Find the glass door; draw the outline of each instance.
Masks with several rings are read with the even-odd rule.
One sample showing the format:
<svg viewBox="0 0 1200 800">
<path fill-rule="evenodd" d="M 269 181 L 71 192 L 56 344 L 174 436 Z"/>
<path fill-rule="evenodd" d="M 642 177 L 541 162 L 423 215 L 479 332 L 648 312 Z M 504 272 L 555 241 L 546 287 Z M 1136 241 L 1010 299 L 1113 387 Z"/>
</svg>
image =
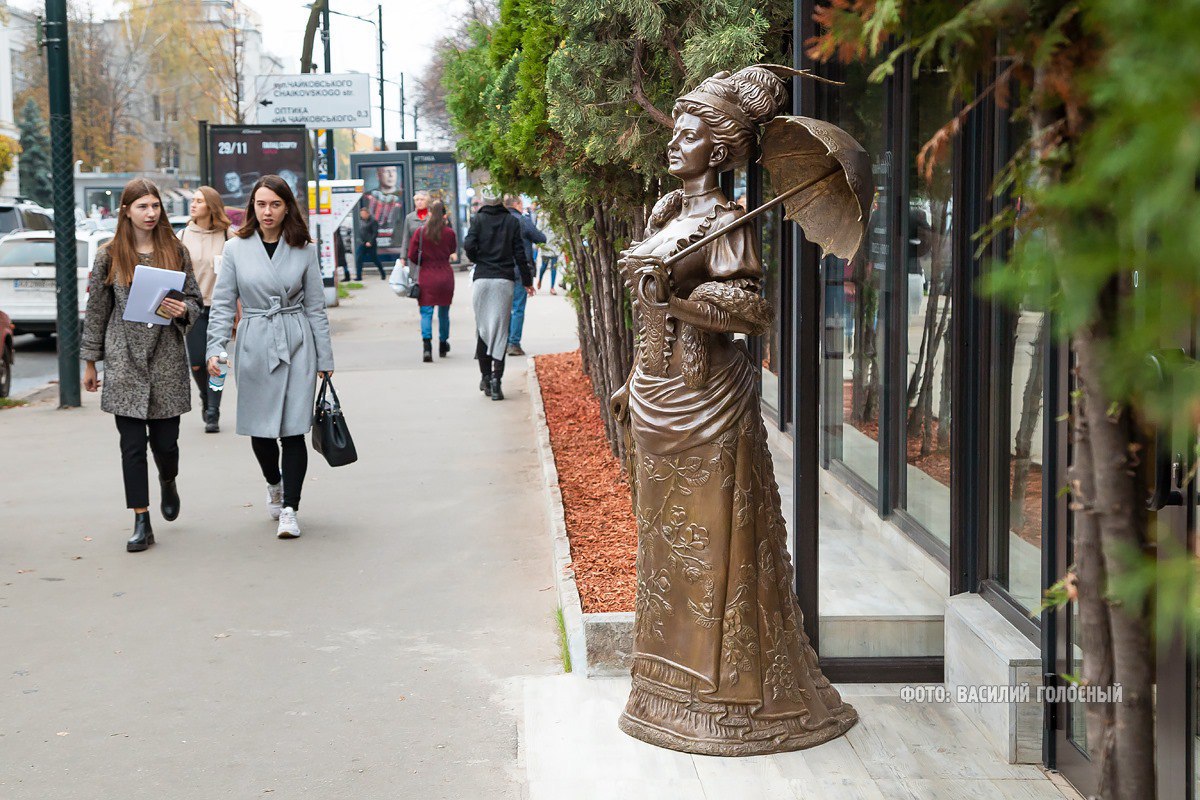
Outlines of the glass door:
<svg viewBox="0 0 1200 800">
<path fill-rule="evenodd" d="M 1155 737 L 1159 800 L 1197 800 L 1200 790 L 1196 785 L 1197 679 L 1195 663 L 1196 643 L 1186 640 L 1183 621 L 1179 621 L 1174 630 L 1155 641 Z M 1149 466 L 1146 491 L 1149 529 L 1155 537 L 1159 563 L 1197 553 L 1197 496 L 1195 481 L 1197 430 L 1165 427 L 1147 434 L 1146 460 Z M 1097 792 L 1097 770 L 1089 755 L 1084 704 L 1066 701 L 1046 709 L 1055 722 L 1053 764 L 1084 795 Z M 1063 677 L 1082 674 L 1082 652 L 1077 604 L 1071 602 L 1056 612 L 1052 679 L 1059 685 L 1066 683 Z M 1074 562 L 1073 518 L 1066 508 L 1066 496 L 1054 500 L 1055 520 L 1052 575 L 1064 575 Z M 1059 441 L 1064 443 L 1057 454 L 1057 482 L 1060 486 L 1069 461 L 1066 415 L 1068 382 L 1063 376 L 1057 391 Z M 1067 354 L 1060 355 L 1055 378 L 1070 374 Z"/>
</svg>

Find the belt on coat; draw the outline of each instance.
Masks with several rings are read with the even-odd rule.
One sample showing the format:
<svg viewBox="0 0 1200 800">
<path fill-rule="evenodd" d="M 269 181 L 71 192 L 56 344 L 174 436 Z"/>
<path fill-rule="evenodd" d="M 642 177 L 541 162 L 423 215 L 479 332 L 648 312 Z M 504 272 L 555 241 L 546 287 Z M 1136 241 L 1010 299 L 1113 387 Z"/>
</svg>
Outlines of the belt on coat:
<svg viewBox="0 0 1200 800">
<path fill-rule="evenodd" d="M 287 340 L 286 332 L 283 325 L 283 315 L 291 315 L 303 313 L 303 306 L 299 304 L 285 307 L 281 306 L 279 297 L 271 296 L 271 306 L 266 309 L 243 307 L 243 316 L 247 318 L 262 318 L 266 319 L 271 330 L 272 346 L 269 354 L 270 358 L 269 371 L 273 371 L 279 364 L 290 364 L 290 356 Z"/>
</svg>

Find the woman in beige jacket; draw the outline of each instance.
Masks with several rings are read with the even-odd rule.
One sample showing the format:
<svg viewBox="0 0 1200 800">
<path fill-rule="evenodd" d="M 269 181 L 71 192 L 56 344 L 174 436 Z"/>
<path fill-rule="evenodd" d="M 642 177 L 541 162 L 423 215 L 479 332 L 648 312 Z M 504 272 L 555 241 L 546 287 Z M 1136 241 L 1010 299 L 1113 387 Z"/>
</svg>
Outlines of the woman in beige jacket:
<svg viewBox="0 0 1200 800">
<path fill-rule="evenodd" d="M 192 375 L 198 387 L 206 433 L 215 433 L 219 431 L 221 392 L 211 392 L 205 362 L 209 316 L 222 253 L 230 234 L 230 222 L 218 192 L 210 186 L 201 186 L 193 195 L 189 222 L 179 238 L 189 253 L 197 282 L 203 295 L 203 310 L 187 337 L 187 349 Z"/>
</svg>

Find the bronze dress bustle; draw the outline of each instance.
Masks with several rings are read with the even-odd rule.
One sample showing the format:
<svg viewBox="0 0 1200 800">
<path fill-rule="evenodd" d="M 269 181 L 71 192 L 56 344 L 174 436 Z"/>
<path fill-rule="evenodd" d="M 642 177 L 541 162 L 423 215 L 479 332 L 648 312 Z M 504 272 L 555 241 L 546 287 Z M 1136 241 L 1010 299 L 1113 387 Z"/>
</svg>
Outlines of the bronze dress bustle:
<svg viewBox="0 0 1200 800">
<path fill-rule="evenodd" d="M 760 123 L 772 118 L 787 97 L 782 79 L 762 66 L 712 77 L 678 102 L 669 156 L 671 172 L 685 184 L 658 201 L 643 238 L 622 254 L 621 266 L 633 294 L 639 346 L 630 380 L 613 398 L 614 412 L 630 426 L 630 473 L 638 530 L 635 648 L 631 693 L 619 724 L 623 732 L 652 744 L 691 753 L 732 756 L 757 755 L 806 748 L 840 736 L 856 723 L 857 714 L 823 675 L 805 633 L 793 586 L 793 569 L 757 391 L 758 369 L 734 333 L 759 335 L 769 330 L 773 310 L 760 293 L 763 275 L 753 226 L 735 224 L 746 213 L 717 189 L 716 172 L 743 160 Z M 702 239 L 733 224 L 734 230 L 697 247 Z"/>
</svg>

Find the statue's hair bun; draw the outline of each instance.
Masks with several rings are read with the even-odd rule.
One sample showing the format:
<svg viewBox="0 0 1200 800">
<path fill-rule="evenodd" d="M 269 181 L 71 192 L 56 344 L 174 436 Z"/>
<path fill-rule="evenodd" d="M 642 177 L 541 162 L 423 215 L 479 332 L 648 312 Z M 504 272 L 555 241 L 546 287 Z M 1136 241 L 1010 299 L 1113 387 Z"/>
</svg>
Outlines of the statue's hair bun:
<svg viewBox="0 0 1200 800">
<path fill-rule="evenodd" d="M 727 79 L 737 93 L 738 104 L 747 115 L 757 124 L 764 124 L 778 114 L 784 107 L 788 98 L 786 83 L 769 70 L 761 66 L 749 66 L 735 73 Z"/>
</svg>

